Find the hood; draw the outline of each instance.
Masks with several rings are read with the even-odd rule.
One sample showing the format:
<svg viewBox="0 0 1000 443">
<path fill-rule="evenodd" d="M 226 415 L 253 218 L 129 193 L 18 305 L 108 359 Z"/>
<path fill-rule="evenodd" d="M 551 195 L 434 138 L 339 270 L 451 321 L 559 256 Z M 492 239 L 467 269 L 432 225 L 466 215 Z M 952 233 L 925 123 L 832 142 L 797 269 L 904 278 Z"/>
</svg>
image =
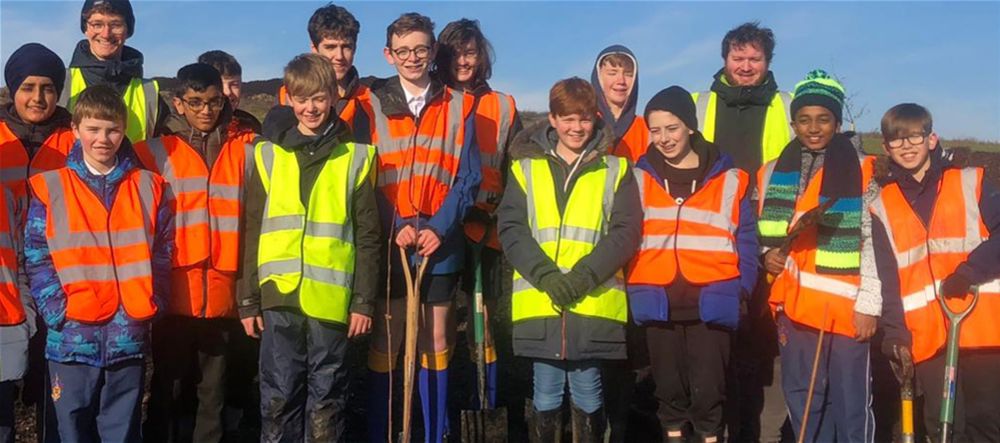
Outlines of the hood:
<svg viewBox="0 0 1000 443">
<path fill-rule="evenodd" d="M 283 106 L 275 106 L 266 114 L 262 127 L 262 136 L 278 145 L 287 149 L 297 149 L 309 145 L 325 146 L 338 144 L 342 141 L 349 141 L 352 137 L 350 129 L 336 114 L 332 108 L 330 112 L 331 117 L 326 127 L 318 137 L 309 137 L 302 134 L 297 130 L 298 122 L 291 107 Z"/>
<path fill-rule="evenodd" d="M 509 147 L 510 156 L 514 160 L 526 158 L 539 158 L 554 154 L 558 138 L 555 131 L 546 119 L 530 125 L 518 133 Z M 597 120 L 595 126 L 594 133 L 584 149 L 582 162 L 586 163 L 600 156 L 608 154 L 614 142 L 613 134 L 608 126 L 604 124 L 601 120 Z"/>
<path fill-rule="evenodd" d="M 774 94 L 779 90 L 772 71 L 768 71 L 762 83 L 753 86 L 743 87 L 730 85 L 724 74 L 724 68 L 718 71 L 714 76 L 714 80 L 710 90 L 716 92 L 724 102 L 730 106 L 768 106 L 773 98 Z"/>
<path fill-rule="evenodd" d="M 69 67 L 80 69 L 88 86 L 103 84 L 122 90 L 126 87 L 130 80 L 134 78 L 142 78 L 144 57 L 142 53 L 128 45 L 123 48 L 121 58 L 117 60 L 99 60 L 91 53 L 88 40 L 84 39 L 79 42 L 74 51 Z"/>
<path fill-rule="evenodd" d="M 601 51 L 595 60 L 591 78 L 591 82 L 596 92 L 599 110 L 605 123 L 612 128 L 614 139 L 619 140 L 626 134 L 635 119 L 638 93 L 639 68 L 637 60 L 631 50 L 622 45 L 612 45 Z M 622 112 L 616 120 L 608 104 L 601 85 L 599 75 L 599 64 L 604 57 L 611 54 L 621 54 L 631 58 L 635 67 L 635 79 Z"/>
</svg>

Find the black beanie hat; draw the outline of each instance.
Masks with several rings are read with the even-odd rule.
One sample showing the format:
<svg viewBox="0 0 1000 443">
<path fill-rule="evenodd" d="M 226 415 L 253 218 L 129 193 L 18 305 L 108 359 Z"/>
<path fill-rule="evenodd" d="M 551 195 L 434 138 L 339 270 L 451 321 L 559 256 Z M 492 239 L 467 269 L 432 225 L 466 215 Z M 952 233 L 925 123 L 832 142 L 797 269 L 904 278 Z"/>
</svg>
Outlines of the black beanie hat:
<svg viewBox="0 0 1000 443">
<path fill-rule="evenodd" d="M 691 95 L 688 91 L 679 86 L 672 86 L 658 92 L 650 99 L 645 108 L 644 113 L 644 117 L 648 122 L 649 114 L 654 111 L 666 111 L 671 113 L 678 117 L 688 128 L 694 131 L 698 131 L 698 122 L 695 104 Z"/>
<path fill-rule="evenodd" d="M 57 95 L 61 95 L 66 77 L 65 66 L 59 56 L 46 47 L 38 43 L 28 43 L 17 49 L 9 58 L 4 69 L 4 78 L 11 96 L 17 91 L 25 79 L 29 76 L 37 76 L 48 77 L 54 84 Z"/>
<path fill-rule="evenodd" d="M 132 37 L 134 32 L 135 19 L 132 7 L 129 0 L 85 0 L 81 13 L 81 32 L 85 33 L 87 28 L 86 21 L 88 13 L 92 8 L 98 5 L 105 4 L 109 5 L 114 12 L 121 15 L 125 20 L 127 28 L 127 37 Z"/>
</svg>

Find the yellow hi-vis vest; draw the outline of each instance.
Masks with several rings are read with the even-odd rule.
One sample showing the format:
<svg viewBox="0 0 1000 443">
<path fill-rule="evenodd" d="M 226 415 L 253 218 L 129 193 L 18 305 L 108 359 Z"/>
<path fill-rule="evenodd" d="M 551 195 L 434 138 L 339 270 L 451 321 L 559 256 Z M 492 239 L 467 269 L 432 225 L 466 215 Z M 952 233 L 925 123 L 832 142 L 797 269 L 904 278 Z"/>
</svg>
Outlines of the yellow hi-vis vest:
<svg viewBox="0 0 1000 443">
<path fill-rule="evenodd" d="M 624 175 L 630 172 L 626 158 L 608 155 L 597 165 L 588 166 L 577 179 L 561 217 L 556 199 L 556 187 L 547 158 L 523 159 L 512 165 L 513 176 L 527 197 L 528 221 L 534 238 L 545 253 L 565 274 L 580 260 L 590 254 L 606 232 L 614 197 Z M 595 317 L 622 323 L 627 321 L 627 301 L 623 274 L 620 269 L 614 276 L 593 290 L 570 308 L 571 312 L 587 317 Z M 521 274 L 515 271 L 513 279 L 512 322 L 560 316 L 559 308 L 554 306 L 547 294 L 531 285 Z M 594 203 L 600 197 L 600 206 Z"/>
<path fill-rule="evenodd" d="M 140 78 L 133 78 L 126 88 L 122 97 L 128 111 L 126 135 L 133 144 L 152 137 L 158 115 L 158 83 L 154 80 L 144 80 Z M 69 68 L 68 73 L 68 83 L 70 87 L 70 94 L 67 106 L 67 110 L 72 113 L 80 93 L 84 91 L 87 87 L 83 74 L 79 68 Z"/>
<path fill-rule="evenodd" d="M 295 153 L 269 142 L 258 142 L 255 151 L 255 163 L 267 195 L 261 227 L 257 259 L 259 285 L 272 281 L 279 292 L 286 295 L 298 290 L 299 303 L 304 313 L 314 318 L 347 324 L 352 291 L 356 252 L 351 214 L 353 192 L 372 177 L 375 148 L 367 144 L 344 143 L 334 148 L 313 185 L 307 207 L 303 206 L 300 194 L 300 172 Z"/>
<path fill-rule="evenodd" d="M 780 91 L 775 93 L 766 111 L 761 143 L 762 155 L 762 165 L 777 158 L 792 138 L 790 107 L 793 96 L 789 93 Z M 718 93 L 710 92 L 692 93 L 692 97 L 696 104 L 699 129 L 705 139 L 710 142 L 714 142 Z"/>
</svg>

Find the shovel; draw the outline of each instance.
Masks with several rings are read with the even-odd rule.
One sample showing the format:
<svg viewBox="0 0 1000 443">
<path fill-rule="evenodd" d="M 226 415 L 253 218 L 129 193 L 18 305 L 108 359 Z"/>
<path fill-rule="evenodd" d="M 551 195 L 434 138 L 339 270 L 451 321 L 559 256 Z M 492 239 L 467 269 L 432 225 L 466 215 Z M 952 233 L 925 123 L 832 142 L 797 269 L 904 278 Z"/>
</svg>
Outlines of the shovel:
<svg viewBox="0 0 1000 443">
<path fill-rule="evenodd" d="M 400 248 L 401 262 L 407 286 L 405 329 L 404 354 L 403 403 L 403 418 L 402 431 L 400 435 L 400 442 L 409 443 L 411 434 L 412 406 L 414 379 L 416 370 L 417 334 L 419 329 L 420 291 L 421 282 L 429 260 L 425 257 L 420 262 L 415 280 L 413 279 L 407 253 L 404 248 Z"/>
<path fill-rule="evenodd" d="M 946 356 L 946 361 L 944 369 L 943 396 L 940 413 L 940 435 L 939 442 L 946 443 L 950 441 L 954 420 L 955 396 L 956 396 L 959 342 L 961 323 L 973 310 L 979 298 L 979 287 L 972 288 L 973 296 L 972 300 L 964 310 L 954 312 L 945 301 L 944 297 L 940 295 L 936 296 L 949 323 Z"/>
<path fill-rule="evenodd" d="M 785 256 L 789 254 L 793 243 L 805 230 L 818 224 L 825 212 L 836 203 L 837 198 L 832 198 L 823 202 L 819 205 L 805 212 L 789 229 L 785 239 L 779 248 L 779 253 Z M 776 276 L 769 274 L 767 276 L 767 282 L 772 284 Z"/>
<path fill-rule="evenodd" d="M 493 408 L 489 403 L 487 393 L 485 339 L 485 331 L 488 326 L 485 322 L 482 282 L 482 273 L 481 258 L 482 242 L 474 247 L 475 280 L 473 302 L 473 320 L 478 389 L 479 409 L 461 411 L 461 441 L 467 443 L 498 443 L 507 441 L 507 412 L 505 408 Z"/>
<path fill-rule="evenodd" d="M 912 372 L 908 376 L 904 377 L 900 387 L 901 405 L 901 443 L 915 443 L 913 407 L 914 395 L 913 377 Z"/>
</svg>

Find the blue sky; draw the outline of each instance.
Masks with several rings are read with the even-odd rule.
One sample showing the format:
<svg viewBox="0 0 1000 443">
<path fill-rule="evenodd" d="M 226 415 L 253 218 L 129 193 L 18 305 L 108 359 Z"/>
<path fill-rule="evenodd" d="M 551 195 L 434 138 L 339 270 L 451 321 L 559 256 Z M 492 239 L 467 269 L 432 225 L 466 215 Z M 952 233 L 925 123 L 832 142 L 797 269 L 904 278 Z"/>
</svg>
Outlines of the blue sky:
<svg viewBox="0 0 1000 443">
<path fill-rule="evenodd" d="M 882 113 L 897 102 L 914 101 L 925 105 L 934 113 L 936 130 L 946 138 L 969 137 L 1000 141 L 1000 2 L 574 2 L 342 2 L 362 23 L 356 64 L 363 75 L 387 76 L 394 73 L 382 56 L 386 26 L 402 12 L 417 11 L 432 17 L 438 28 L 460 17 L 476 18 L 495 47 L 496 61 L 492 86 L 514 95 L 521 109 L 545 110 L 548 89 L 556 80 L 574 75 L 589 79 L 595 55 L 607 45 L 619 43 L 631 47 L 639 61 L 640 108 L 658 90 L 676 83 L 690 90 L 708 89 L 712 76 L 721 66 L 720 41 L 727 30 L 745 21 L 758 20 L 775 31 L 777 43 L 772 69 L 782 89 L 791 89 L 810 69 L 823 68 L 842 79 L 856 109 L 865 110 L 857 125 L 860 130 L 875 130 Z M 279 77 L 283 65 L 295 54 L 309 50 L 306 24 L 312 11 L 326 2 L 286 1 L 133 1 L 137 17 L 136 34 L 127 43 L 145 53 L 147 76 L 170 76 L 206 49 L 223 49 L 235 55 L 243 64 L 245 80 Z M 33 41 L 43 43 L 68 60 L 77 41 L 82 38 L 79 26 L 80 1 L 4 1 L 0 2 L 0 56 L 4 61 L 21 44 Z"/>
</svg>

